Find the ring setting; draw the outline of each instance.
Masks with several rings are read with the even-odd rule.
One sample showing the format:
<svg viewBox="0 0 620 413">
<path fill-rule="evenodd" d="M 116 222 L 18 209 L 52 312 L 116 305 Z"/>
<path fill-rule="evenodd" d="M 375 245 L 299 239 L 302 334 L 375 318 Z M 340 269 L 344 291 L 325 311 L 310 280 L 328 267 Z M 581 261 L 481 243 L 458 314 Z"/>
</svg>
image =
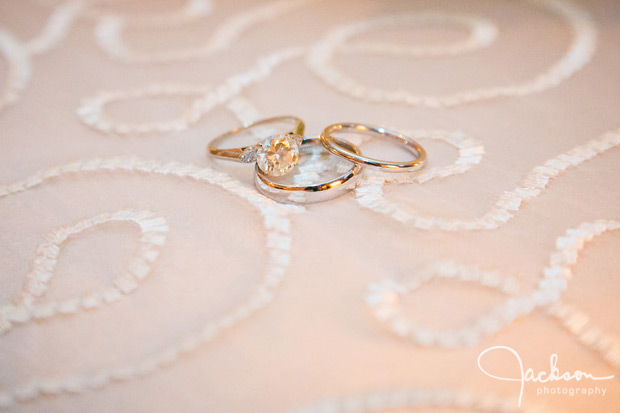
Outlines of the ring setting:
<svg viewBox="0 0 620 413">
<path fill-rule="evenodd" d="M 426 162 L 426 153 L 423 147 L 415 141 L 400 133 L 383 128 L 355 123 L 343 123 L 328 125 L 318 137 L 304 137 L 304 122 L 295 116 L 281 116 L 261 120 L 252 124 L 232 130 L 217 137 L 208 143 L 207 152 L 212 157 L 238 162 L 255 164 L 255 185 L 260 192 L 280 202 L 305 203 L 318 202 L 337 197 L 353 188 L 364 167 L 377 168 L 385 172 L 415 171 L 424 167 Z M 377 159 L 363 155 L 357 146 L 345 139 L 335 135 L 349 133 L 391 140 L 413 155 L 414 159 L 406 161 L 393 161 Z M 314 162 L 314 155 L 308 158 L 308 151 L 338 158 L 347 164 L 344 169 L 336 168 L 336 175 L 322 181 L 316 177 L 305 183 L 301 183 L 307 177 L 309 162 Z M 220 144 L 229 138 L 249 132 L 261 142 L 252 145 L 234 148 L 221 148 Z M 274 132 L 272 128 L 266 129 L 266 124 L 291 124 L 283 133 Z M 299 166 L 299 171 L 291 180 L 287 177 L 279 178 L 289 174 Z M 305 160 L 300 165 L 300 157 Z M 314 170 L 314 166 L 310 166 L 310 170 Z"/>
<path fill-rule="evenodd" d="M 256 162 L 257 165 L 265 175 L 278 176 L 284 175 L 290 171 L 298 164 L 299 160 L 300 146 L 303 140 L 302 136 L 291 134 L 282 134 L 280 135 L 272 135 L 267 138 L 261 143 L 252 148 L 251 152 L 247 154 L 245 152 L 241 155 L 245 157 L 244 162 Z"/>
</svg>

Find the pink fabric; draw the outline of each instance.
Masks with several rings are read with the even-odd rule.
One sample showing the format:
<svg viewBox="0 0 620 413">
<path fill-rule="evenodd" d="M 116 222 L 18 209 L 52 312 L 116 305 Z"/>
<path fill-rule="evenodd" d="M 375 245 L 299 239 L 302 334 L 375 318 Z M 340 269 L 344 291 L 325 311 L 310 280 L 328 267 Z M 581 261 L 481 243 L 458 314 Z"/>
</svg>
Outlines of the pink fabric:
<svg viewBox="0 0 620 413">
<path fill-rule="evenodd" d="M 448 261 L 518 280 L 518 296 L 534 292 L 566 230 L 597 220 L 619 220 L 620 191 L 617 140 L 620 103 L 620 7 L 615 1 L 570 2 L 595 28 L 594 54 L 557 83 L 541 90 L 444 107 L 357 98 L 329 85 L 312 69 L 311 48 L 344 26 L 386 15 L 435 12 L 480 17 L 498 29 L 495 40 L 477 50 L 453 56 L 401 56 L 347 52 L 348 42 L 335 52 L 330 64 L 360 83 L 385 90 L 403 90 L 426 96 L 443 96 L 466 90 L 523 84 L 548 70 L 568 52 L 576 35 L 555 2 L 475 1 L 461 3 L 421 1 L 313 1 L 268 15 L 279 6 L 266 2 L 215 2 L 211 10 L 176 16 L 182 1 L 75 5 L 74 19 L 48 50 L 28 49 L 31 75 L 0 113 L 0 194 L 0 309 L 17 297 L 47 233 L 106 212 L 147 210 L 166 221 L 165 238 L 147 276 L 116 301 L 93 309 L 79 309 L 44 319 L 16 323 L 0 336 L 0 393 L 13 411 L 157 411 L 272 412 L 299 409 L 323 400 L 393 389 L 447 389 L 485 396 L 492 393 L 515 410 L 520 383 L 492 379 L 478 369 L 477 356 L 488 347 L 503 345 L 516 349 L 526 368 L 549 371 L 549 355 L 557 353 L 560 372 L 582 370 L 601 377 L 618 373 L 620 355 L 605 357 L 582 343 L 542 306 L 467 347 L 424 346 L 395 334 L 374 316 L 366 300 L 371 284 L 387 279 L 410 280 L 431 263 Z M 206 158 L 207 141 L 247 120 L 284 114 L 304 118 L 308 135 L 316 135 L 330 123 L 353 121 L 408 131 L 428 150 L 428 169 L 452 165 L 458 157 L 469 157 L 468 169 L 421 183 L 365 183 L 412 215 L 384 213 L 360 191 L 321 204 L 261 213 L 256 207 L 275 208 L 268 200 L 255 200 L 252 166 Z M 42 303 L 77 297 L 110 286 L 142 244 L 136 223 L 113 221 L 84 230 L 64 242 Z M 585 320 L 611 340 L 605 350 L 618 350 L 619 231 L 608 231 L 584 244 L 561 299 L 589 317 Z M 435 279 L 400 298 L 404 316 L 428 327 L 450 329 L 506 301 L 506 294 L 472 283 Z M 272 265 L 286 268 L 280 285 L 272 289 L 272 302 L 148 375 L 109 380 L 100 387 L 84 383 L 97 372 L 133 366 L 180 345 L 187 336 L 245 303 L 256 292 Z M 546 162 L 609 133 L 593 158 L 562 170 L 535 196 L 510 209 L 510 217 L 485 230 L 426 228 L 411 215 L 448 220 L 474 220 L 487 214 L 504 194 L 531 183 L 527 175 Z M 124 43 L 140 53 L 189 49 L 206 44 L 223 27 L 236 30 L 230 19 L 260 6 L 267 15 L 219 50 L 173 60 L 133 61 L 106 51 L 102 23 L 121 20 Z M 526 411 L 615 411 L 620 403 L 620 383 L 615 380 L 549 383 L 551 387 L 607 388 L 605 396 L 536 395 L 541 383 L 526 383 L 521 407 Z M 356 34 L 350 44 L 373 41 L 399 45 L 444 45 L 467 38 L 469 30 L 460 24 L 430 20 Z M 0 26 L 23 51 L 39 35 L 58 2 L 4 0 L 0 6 Z M 260 58 L 290 47 L 301 47 L 266 75 L 194 119 L 199 100 L 235 74 L 247 74 Z M 69 162 L 116 158 L 156 161 L 164 172 L 88 171 L 82 162 L 77 173 L 62 173 L 21 192 L 10 185 Z M 102 123 L 88 121 L 93 100 L 111 91 L 126 91 L 151 85 L 186 85 L 186 95 L 177 87 L 171 97 L 144 96 L 103 105 Z M 149 123 L 188 118 L 176 131 L 105 131 L 101 124 Z M 517 375 L 513 358 L 496 352 L 485 359 L 497 374 Z M 439 129 L 462 139 L 465 155 L 444 140 L 427 138 Z M 365 141 L 360 148 L 376 156 L 394 154 L 394 147 Z M 4 54 L 0 69 L 0 82 L 12 84 L 14 64 Z M 75 392 L 41 390 L 41 383 L 68 383 L 75 376 Z M 209 170 L 207 178 L 178 177 L 189 163 Z M 269 227 L 274 214 L 291 228 Z M 290 263 L 273 264 L 270 254 L 289 257 Z M 163 14 L 159 20 L 139 21 L 147 15 Z M 578 330 L 576 317 L 568 323 Z"/>
</svg>

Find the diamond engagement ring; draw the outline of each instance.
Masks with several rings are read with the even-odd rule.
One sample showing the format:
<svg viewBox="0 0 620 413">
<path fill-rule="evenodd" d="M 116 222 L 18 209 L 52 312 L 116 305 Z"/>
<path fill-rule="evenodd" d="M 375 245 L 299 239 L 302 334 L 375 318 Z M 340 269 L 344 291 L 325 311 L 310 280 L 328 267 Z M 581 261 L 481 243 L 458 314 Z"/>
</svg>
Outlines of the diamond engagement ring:
<svg viewBox="0 0 620 413">
<path fill-rule="evenodd" d="M 213 157 L 245 163 L 255 163 L 255 185 L 261 193 L 279 202 L 298 203 L 307 203 L 318 202 L 337 197 L 349 191 L 360 174 L 362 167 L 357 164 L 333 155 L 322 146 L 319 137 L 303 137 L 304 124 L 301 119 L 291 116 L 282 116 L 262 120 L 226 133 L 215 138 L 207 146 L 207 153 Z M 225 141 L 246 134 L 263 141 L 254 145 L 225 149 L 219 146 Z M 360 150 L 353 144 L 344 140 L 334 138 L 338 145 L 351 153 L 360 154 Z M 286 133 L 274 133 L 275 129 L 266 126 L 284 123 L 291 125 Z"/>
<path fill-rule="evenodd" d="M 211 156 L 223 159 L 246 163 L 255 163 L 264 174 L 272 176 L 280 176 L 287 173 L 296 166 L 299 160 L 299 148 L 302 143 L 305 126 L 301 119 L 291 116 L 281 116 L 261 120 L 244 127 L 238 128 L 217 137 L 208 144 L 208 151 Z M 255 145 L 224 149 L 218 147 L 222 142 L 245 132 L 257 135 L 267 136 L 263 141 Z M 272 134 L 274 128 L 268 128 L 267 125 L 282 124 L 284 123 L 293 125 L 284 133 Z"/>
</svg>

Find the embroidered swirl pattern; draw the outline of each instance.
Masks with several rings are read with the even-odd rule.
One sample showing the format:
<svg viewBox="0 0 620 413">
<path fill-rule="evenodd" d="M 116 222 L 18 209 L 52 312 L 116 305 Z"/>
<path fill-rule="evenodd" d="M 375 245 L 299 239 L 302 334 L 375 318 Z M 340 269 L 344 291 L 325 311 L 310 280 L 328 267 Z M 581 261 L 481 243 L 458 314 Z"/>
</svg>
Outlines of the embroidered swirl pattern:
<svg viewBox="0 0 620 413">
<path fill-rule="evenodd" d="M 437 11 L 378 15 L 368 19 L 348 20 L 327 29 L 307 44 L 290 44 L 267 52 L 248 65 L 236 67 L 220 84 L 209 79 L 203 84 L 182 83 L 175 80 L 98 91 L 82 100 L 76 110 L 76 120 L 100 133 L 121 135 L 164 134 L 190 130 L 219 106 L 231 111 L 239 122 L 247 125 L 263 116 L 249 95 L 252 87 L 275 77 L 282 66 L 299 61 L 317 83 L 328 86 L 332 92 L 369 104 L 452 110 L 492 99 L 513 99 L 541 93 L 563 84 L 590 62 L 598 46 L 598 31 L 590 14 L 566 0 L 528 0 L 534 8 L 556 16 L 571 32 L 570 46 L 559 59 L 542 72 L 511 84 L 434 95 L 370 85 L 341 70 L 334 60 L 337 55 L 362 57 L 387 56 L 405 59 L 447 59 L 489 48 L 501 35 L 501 28 L 483 16 Z M 401 279 L 388 279 L 368 284 L 364 299 L 379 327 L 417 346 L 454 349 L 478 344 L 511 325 L 514 320 L 539 311 L 557 320 L 579 343 L 595 352 L 610 368 L 620 369 L 620 340 L 597 325 L 577 304 L 566 302 L 562 296 L 574 274 L 572 268 L 586 244 L 603 234 L 620 229 L 620 222 L 612 218 L 582 224 L 559 237 L 534 290 L 524 294 L 518 281 L 499 272 L 463 265 L 448 259 L 432 262 Z M 56 316 L 75 316 L 131 297 L 131 293 L 146 279 L 171 229 L 165 218 L 149 211 L 137 211 L 130 207 L 80 219 L 43 235 L 20 291 L 10 303 L 0 303 L 0 340 L 22 325 L 39 323 Z M 79 160 L 36 172 L 23 179 L 0 187 L 0 199 L 73 175 L 87 176 L 98 174 L 158 176 L 176 180 L 190 180 L 210 189 L 219 188 L 247 202 L 259 212 L 265 230 L 263 246 L 267 260 L 261 280 L 244 300 L 162 351 L 147 354 L 125 365 L 109 366 L 93 373 L 51 377 L 32 377 L 0 390 L 0 409 L 46 396 L 65 394 L 78 394 L 156 373 L 246 319 L 271 302 L 292 260 L 291 213 L 305 213 L 305 207 L 278 204 L 220 170 L 185 163 L 147 160 L 134 157 L 113 157 L 104 159 Z M 329 9 L 329 3 L 316 0 L 278 0 L 255 6 L 225 17 L 199 45 L 174 49 L 139 50 L 124 39 L 128 27 L 156 35 L 161 28 L 176 29 L 190 23 L 208 23 L 219 4 L 210 0 L 190 0 L 168 13 L 125 14 L 98 10 L 97 1 L 69 0 L 51 8 L 47 20 L 32 40 L 19 39 L 11 30 L 0 28 L 0 54 L 9 66 L 0 94 L 0 112 L 17 103 L 35 71 L 36 57 L 58 48 L 80 19 L 92 25 L 94 40 L 101 54 L 130 68 L 149 63 L 172 65 L 207 59 L 234 50 L 236 43 L 257 27 L 272 25 L 292 12 L 315 6 Z M 422 215 L 412 203 L 392 200 L 384 191 L 386 185 L 420 185 L 436 179 L 455 179 L 480 164 L 486 155 L 483 141 L 463 130 L 409 129 L 411 125 L 403 124 L 390 127 L 424 143 L 436 140 L 457 149 L 457 159 L 447 166 L 431 166 L 417 173 L 388 174 L 367 170 L 347 202 L 360 206 L 363 213 L 403 223 L 402 229 L 424 235 L 434 230 L 460 232 L 465 237 L 475 230 L 497 230 L 548 189 L 551 182 L 569 168 L 584 169 L 590 160 L 620 146 L 620 129 L 612 130 L 549 159 L 526 174 L 517 188 L 498 194 L 495 202 L 482 216 L 466 219 Z M 47 286 L 55 279 L 54 269 L 64 244 L 85 231 L 111 222 L 124 222 L 139 227 L 139 242 L 125 270 L 108 286 L 85 295 L 58 301 L 43 301 Z M 519 410 L 513 400 L 456 389 L 390 389 L 339 397 L 311 404 L 294 411 L 313 412 L 384 411 L 409 408 L 451 408 L 490 412 L 539 411 L 527 407 Z M 424 325 L 404 313 L 402 299 L 436 278 L 472 284 L 504 294 L 504 301 L 451 330 Z M 380 30 L 422 26 L 430 23 L 469 31 L 466 37 L 446 44 L 412 45 L 355 39 Z M 189 101 L 183 112 L 147 122 L 118 120 L 106 112 L 106 106 L 115 103 L 181 97 Z"/>
</svg>

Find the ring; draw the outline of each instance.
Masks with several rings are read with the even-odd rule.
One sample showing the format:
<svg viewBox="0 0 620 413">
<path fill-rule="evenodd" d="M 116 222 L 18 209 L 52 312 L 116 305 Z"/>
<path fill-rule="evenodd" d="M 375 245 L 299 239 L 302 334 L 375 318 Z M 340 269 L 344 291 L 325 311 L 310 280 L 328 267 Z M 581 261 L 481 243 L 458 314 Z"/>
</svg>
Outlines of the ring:
<svg viewBox="0 0 620 413">
<path fill-rule="evenodd" d="M 310 203 L 319 202 L 335 198 L 345 193 L 352 188 L 352 186 L 359 176 L 362 166 L 356 163 L 352 163 L 350 168 L 345 172 L 333 179 L 315 184 L 305 185 L 291 185 L 276 182 L 270 179 L 270 175 L 264 172 L 258 165 L 256 166 L 255 183 L 259 191 L 265 195 L 280 202 L 301 203 Z M 338 145 L 355 154 L 360 154 L 360 150 L 353 144 L 344 140 L 334 138 Z M 304 138 L 301 145 L 312 145 L 322 147 L 320 138 L 315 137 L 311 138 Z"/>
<path fill-rule="evenodd" d="M 413 140 L 397 132 L 392 131 L 379 127 L 370 126 L 354 123 L 343 123 L 331 125 L 325 128 L 320 137 L 321 142 L 327 150 L 334 154 L 345 158 L 354 163 L 387 169 L 389 171 L 414 171 L 420 169 L 424 166 L 426 159 L 426 152 L 423 147 Z M 376 136 L 377 135 L 393 139 L 405 146 L 405 148 L 414 154 L 415 159 L 411 161 L 405 161 L 401 162 L 393 161 L 387 161 L 366 157 L 351 150 L 345 146 L 340 144 L 338 140 L 332 136 L 333 132 L 350 130 L 364 134 Z"/>
<path fill-rule="evenodd" d="M 297 164 L 299 155 L 299 147 L 302 143 L 305 126 L 302 120 L 293 116 L 281 116 L 261 120 L 244 127 L 238 128 L 217 137 L 208 144 L 208 153 L 213 157 L 245 163 L 256 163 L 264 173 L 276 176 L 283 175 Z M 259 127 L 275 123 L 283 123 L 286 122 L 295 125 L 285 133 L 268 136 L 264 141 L 254 145 L 235 148 L 219 148 L 220 143 L 233 136 L 246 131 L 256 131 Z"/>
</svg>

